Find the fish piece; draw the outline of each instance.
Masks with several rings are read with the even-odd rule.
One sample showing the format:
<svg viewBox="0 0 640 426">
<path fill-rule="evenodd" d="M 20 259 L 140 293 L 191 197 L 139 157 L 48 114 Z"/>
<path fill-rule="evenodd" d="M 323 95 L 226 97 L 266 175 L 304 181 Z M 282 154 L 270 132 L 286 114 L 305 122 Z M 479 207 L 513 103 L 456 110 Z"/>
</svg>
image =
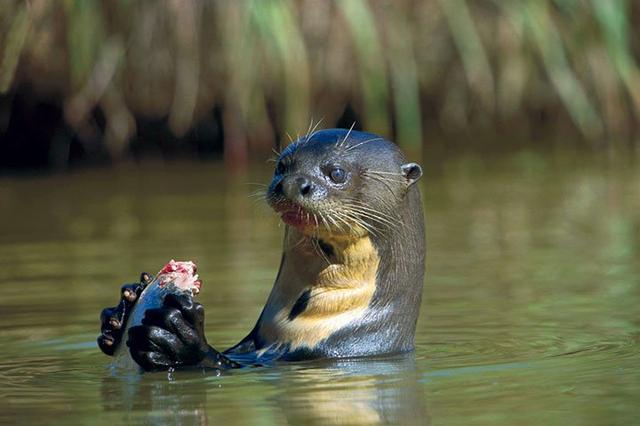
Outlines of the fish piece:
<svg viewBox="0 0 640 426">
<path fill-rule="evenodd" d="M 176 261 L 172 259 L 159 271 L 154 280 L 145 287 L 128 318 L 120 345 L 115 352 L 113 366 L 117 368 L 134 369 L 140 369 L 131 356 L 126 344 L 130 327 L 141 325 L 147 310 L 161 307 L 165 296 L 169 294 L 180 294 L 192 297 L 199 293 L 202 285 L 197 273 L 197 265 L 191 261 Z"/>
</svg>

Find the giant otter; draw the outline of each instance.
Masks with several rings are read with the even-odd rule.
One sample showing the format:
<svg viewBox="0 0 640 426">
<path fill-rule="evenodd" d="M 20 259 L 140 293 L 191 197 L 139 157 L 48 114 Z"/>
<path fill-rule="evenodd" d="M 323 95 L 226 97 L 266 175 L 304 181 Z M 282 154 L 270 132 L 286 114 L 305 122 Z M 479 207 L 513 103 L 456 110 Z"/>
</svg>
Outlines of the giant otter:
<svg viewBox="0 0 640 426">
<path fill-rule="evenodd" d="M 187 366 L 226 368 L 265 364 L 280 360 L 292 361 L 325 357 L 349 357 L 398 353 L 412 350 L 423 285 L 425 250 L 423 214 L 419 191 L 415 182 L 423 175 L 420 166 L 406 161 L 396 145 L 371 133 L 333 129 L 319 131 L 297 140 L 280 153 L 266 199 L 286 224 L 281 264 L 273 289 L 253 330 L 240 343 L 221 353 L 209 346 L 204 334 L 204 308 L 189 298 L 168 295 L 161 308 L 148 310 L 142 325 L 130 329 L 127 344 L 134 360 L 145 370 L 157 370 Z M 112 354 L 122 339 L 122 324 L 150 276 L 143 274 L 139 283 L 123 286 L 121 303 L 116 307 L 105 309 L 101 316 L 102 332 L 97 342 L 104 353 Z"/>
</svg>

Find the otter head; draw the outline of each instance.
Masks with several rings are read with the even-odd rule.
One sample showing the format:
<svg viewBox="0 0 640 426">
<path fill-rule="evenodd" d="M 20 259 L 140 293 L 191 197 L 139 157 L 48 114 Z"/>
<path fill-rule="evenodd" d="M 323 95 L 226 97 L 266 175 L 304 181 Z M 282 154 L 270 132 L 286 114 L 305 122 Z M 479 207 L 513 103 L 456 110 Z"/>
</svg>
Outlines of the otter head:
<svg viewBox="0 0 640 426">
<path fill-rule="evenodd" d="M 334 129 L 320 131 L 299 139 L 287 147 L 278 158 L 273 179 L 267 193 L 268 202 L 286 224 L 294 227 L 303 234 L 325 240 L 356 239 L 364 236 L 381 234 L 398 225 L 398 209 L 409 189 L 422 175 L 421 166 L 406 161 L 397 146 L 383 138 L 369 133 Z"/>
</svg>

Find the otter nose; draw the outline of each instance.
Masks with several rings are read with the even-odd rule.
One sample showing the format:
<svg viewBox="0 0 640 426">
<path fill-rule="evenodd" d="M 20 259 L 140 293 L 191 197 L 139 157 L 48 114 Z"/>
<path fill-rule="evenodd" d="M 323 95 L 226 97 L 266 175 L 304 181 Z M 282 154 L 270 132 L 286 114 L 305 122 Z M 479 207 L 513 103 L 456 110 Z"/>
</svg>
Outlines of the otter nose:
<svg viewBox="0 0 640 426">
<path fill-rule="evenodd" d="M 314 186 L 313 182 L 309 179 L 305 177 L 299 176 L 294 178 L 290 178 L 286 180 L 283 185 L 285 194 L 291 199 L 294 200 L 299 197 L 305 198 L 309 197 L 313 194 Z"/>
<path fill-rule="evenodd" d="M 302 196 L 306 196 L 310 194 L 312 190 L 312 184 L 308 179 L 304 178 L 298 178 L 297 181 L 299 188 L 300 193 Z"/>
</svg>

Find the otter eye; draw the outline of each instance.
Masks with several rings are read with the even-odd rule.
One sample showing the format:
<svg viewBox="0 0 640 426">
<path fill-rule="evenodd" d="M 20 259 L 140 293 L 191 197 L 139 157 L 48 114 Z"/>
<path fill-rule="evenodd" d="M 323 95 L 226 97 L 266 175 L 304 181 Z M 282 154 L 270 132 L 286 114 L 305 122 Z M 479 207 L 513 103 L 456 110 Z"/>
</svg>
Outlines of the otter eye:
<svg viewBox="0 0 640 426">
<path fill-rule="evenodd" d="M 342 169 L 338 167 L 335 167 L 330 170 L 329 176 L 332 181 L 336 183 L 343 183 L 346 179 L 346 172 Z"/>
</svg>

